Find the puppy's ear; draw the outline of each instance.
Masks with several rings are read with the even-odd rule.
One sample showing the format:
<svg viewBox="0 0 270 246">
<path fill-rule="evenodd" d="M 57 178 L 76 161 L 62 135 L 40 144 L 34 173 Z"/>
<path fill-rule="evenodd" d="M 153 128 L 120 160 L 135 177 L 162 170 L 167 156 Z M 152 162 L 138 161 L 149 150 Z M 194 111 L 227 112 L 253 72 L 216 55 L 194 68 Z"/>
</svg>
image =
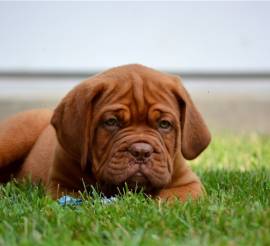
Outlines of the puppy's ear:
<svg viewBox="0 0 270 246">
<path fill-rule="evenodd" d="M 87 162 L 89 158 L 90 138 L 90 130 L 92 121 L 92 117 L 93 105 L 98 97 L 100 96 L 104 88 L 103 84 L 90 79 L 82 83 L 77 86 L 68 93 L 56 108 L 52 117 L 51 123 L 55 128 L 58 140 L 62 147 L 74 158 L 80 161 L 83 171 L 86 167 Z"/>
<path fill-rule="evenodd" d="M 173 77 L 176 82 L 174 92 L 177 98 L 179 104 L 181 117 L 181 150 L 183 155 L 187 160 L 191 160 L 197 157 L 209 144 L 211 140 L 211 136 L 209 131 L 201 115 L 198 111 L 188 93 L 184 87 L 179 77 Z"/>
</svg>

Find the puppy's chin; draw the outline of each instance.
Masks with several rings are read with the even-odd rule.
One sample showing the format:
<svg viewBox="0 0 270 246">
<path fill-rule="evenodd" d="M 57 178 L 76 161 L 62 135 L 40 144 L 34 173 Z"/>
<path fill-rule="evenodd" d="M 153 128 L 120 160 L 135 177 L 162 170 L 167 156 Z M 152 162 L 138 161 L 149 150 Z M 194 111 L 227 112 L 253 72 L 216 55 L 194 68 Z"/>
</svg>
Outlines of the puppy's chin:
<svg viewBox="0 0 270 246">
<path fill-rule="evenodd" d="M 153 187 L 149 181 L 142 172 L 138 171 L 132 176 L 127 179 L 126 182 L 125 182 L 130 190 L 139 190 L 143 189 L 143 191 L 153 190 L 152 189 Z"/>
</svg>

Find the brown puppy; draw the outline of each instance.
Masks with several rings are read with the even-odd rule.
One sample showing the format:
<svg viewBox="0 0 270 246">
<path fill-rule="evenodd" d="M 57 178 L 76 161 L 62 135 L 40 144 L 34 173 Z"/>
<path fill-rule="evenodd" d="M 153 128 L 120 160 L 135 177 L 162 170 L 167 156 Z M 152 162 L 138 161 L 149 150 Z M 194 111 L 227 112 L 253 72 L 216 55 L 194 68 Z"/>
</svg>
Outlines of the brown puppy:
<svg viewBox="0 0 270 246">
<path fill-rule="evenodd" d="M 19 114 L 1 123 L 0 128 L 0 181 L 6 182 L 12 174 L 16 178 L 24 178 L 30 174 L 34 182 L 42 181 L 54 199 L 65 193 L 83 191 L 87 185 L 98 185 L 101 191 L 106 195 L 112 195 L 126 183 L 130 189 L 137 187 L 144 189 L 145 193 L 164 199 L 170 199 L 176 197 L 183 201 L 189 197 L 196 198 L 203 193 L 203 187 L 198 178 L 186 164 L 185 159 L 191 160 L 198 156 L 208 145 L 210 141 L 210 134 L 204 122 L 178 77 L 162 73 L 140 65 L 128 65 L 114 68 L 92 77 L 76 86 L 61 102 L 52 114 L 49 110 L 36 110 Z"/>
</svg>

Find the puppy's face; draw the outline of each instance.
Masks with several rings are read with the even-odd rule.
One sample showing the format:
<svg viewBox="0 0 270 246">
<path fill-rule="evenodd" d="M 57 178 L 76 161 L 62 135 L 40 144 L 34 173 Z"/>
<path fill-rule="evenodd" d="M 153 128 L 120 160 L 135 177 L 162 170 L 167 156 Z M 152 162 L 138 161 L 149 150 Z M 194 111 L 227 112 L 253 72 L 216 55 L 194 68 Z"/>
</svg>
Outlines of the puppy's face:
<svg viewBox="0 0 270 246">
<path fill-rule="evenodd" d="M 147 79 L 141 76 L 132 76 L 128 79 L 119 76 L 116 81 L 109 82 L 115 85 L 112 90 L 104 93 L 96 103 L 93 115 L 93 129 L 92 160 L 93 169 L 97 178 L 102 182 L 118 185 L 126 182 L 130 188 L 136 186 L 146 189 L 165 187 L 171 180 L 173 168 L 173 161 L 178 147 L 180 131 L 180 114 L 177 100 L 164 81 Z"/>
<path fill-rule="evenodd" d="M 177 155 L 182 155 L 187 159 L 193 159 L 197 156 L 206 148 L 210 141 L 210 135 L 201 117 L 179 79 L 174 77 L 140 65 L 128 65 L 109 70 L 82 83 L 73 89 L 62 101 L 55 111 L 52 122 L 56 130 L 58 139 L 63 148 L 76 159 L 80 160 L 82 169 L 85 170 L 86 165 L 90 166 L 95 177 L 101 184 L 118 185 L 127 183 L 129 187 L 142 187 L 146 190 L 159 189 L 169 184 L 173 176 L 177 164 L 175 160 Z"/>
</svg>

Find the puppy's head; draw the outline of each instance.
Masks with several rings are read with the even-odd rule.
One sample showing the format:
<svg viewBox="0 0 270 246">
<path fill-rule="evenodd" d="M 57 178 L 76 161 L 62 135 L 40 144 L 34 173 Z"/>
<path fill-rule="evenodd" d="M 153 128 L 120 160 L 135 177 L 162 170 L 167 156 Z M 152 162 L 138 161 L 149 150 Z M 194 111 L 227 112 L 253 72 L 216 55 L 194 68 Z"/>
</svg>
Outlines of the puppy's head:
<svg viewBox="0 0 270 246">
<path fill-rule="evenodd" d="M 90 165 L 95 178 L 101 183 L 119 185 L 126 183 L 131 187 L 138 186 L 148 190 L 161 188 L 169 184 L 173 174 L 176 156 L 180 154 L 187 159 L 193 159 L 197 156 L 206 148 L 210 141 L 210 134 L 200 115 L 178 77 L 171 76 L 140 65 L 127 65 L 109 70 L 89 79 L 75 87 L 62 101 L 56 109 L 52 119 L 52 123 L 56 130 L 58 139 L 63 148 L 76 159 L 80 161 L 83 170 Z"/>
</svg>

